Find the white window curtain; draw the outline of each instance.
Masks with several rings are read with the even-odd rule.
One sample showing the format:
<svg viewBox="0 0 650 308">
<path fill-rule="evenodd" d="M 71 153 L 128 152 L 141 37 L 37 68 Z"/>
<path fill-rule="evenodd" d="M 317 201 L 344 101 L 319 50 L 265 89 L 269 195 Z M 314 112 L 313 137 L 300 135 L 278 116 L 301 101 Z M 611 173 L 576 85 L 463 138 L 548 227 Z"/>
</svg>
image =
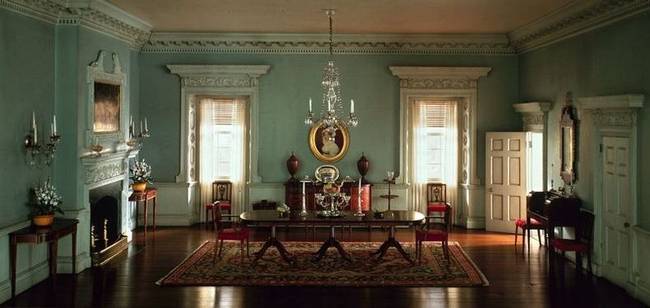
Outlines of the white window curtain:
<svg viewBox="0 0 650 308">
<path fill-rule="evenodd" d="M 447 200 L 454 208 L 457 204 L 458 147 L 458 135 L 457 102 L 452 100 L 417 99 L 412 105 L 412 156 L 413 183 L 412 198 L 416 210 L 426 213 L 427 204 L 426 183 L 444 183 L 447 187 Z"/>
<path fill-rule="evenodd" d="M 243 203 L 243 192 L 245 184 L 247 158 L 246 147 L 246 133 L 247 129 L 246 116 L 246 100 L 237 98 L 220 98 L 204 97 L 199 99 L 199 160 L 198 164 L 201 200 L 201 204 L 206 204 L 212 202 L 212 183 L 217 180 L 226 180 L 232 182 L 232 214 L 239 214 L 244 207 Z"/>
</svg>

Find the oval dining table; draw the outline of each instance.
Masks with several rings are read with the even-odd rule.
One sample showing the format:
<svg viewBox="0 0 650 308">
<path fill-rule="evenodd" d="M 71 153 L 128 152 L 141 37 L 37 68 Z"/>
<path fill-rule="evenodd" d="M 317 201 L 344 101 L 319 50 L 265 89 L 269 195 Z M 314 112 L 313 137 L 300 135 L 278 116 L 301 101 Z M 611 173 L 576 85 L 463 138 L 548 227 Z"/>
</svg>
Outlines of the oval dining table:
<svg viewBox="0 0 650 308">
<path fill-rule="evenodd" d="M 399 226 L 411 226 L 420 224 L 424 221 L 425 215 L 417 211 L 399 210 L 384 211 L 382 217 L 376 217 L 370 213 L 363 216 L 356 216 L 350 212 L 344 211 L 341 217 L 323 217 L 314 212 L 308 212 L 306 216 L 301 216 L 297 214 L 281 215 L 276 210 L 256 210 L 244 212 L 240 215 L 241 223 L 245 225 L 271 227 L 270 236 L 259 251 L 255 253 L 254 264 L 263 257 L 269 247 L 275 247 L 285 261 L 291 264 L 295 262 L 295 257 L 289 253 L 281 242 L 276 238 L 276 226 L 311 225 L 329 226 L 330 230 L 329 237 L 315 254 L 313 261 L 319 261 L 325 254 L 328 248 L 335 247 L 343 259 L 350 261 L 351 257 L 343 248 L 335 236 L 335 227 L 359 225 L 366 226 L 381 226 L 388 227 L 389 231 L 388 237 L 377 251 L 370 253 L 380 261 L 390 247 L 395 247 L 400 254 L 410 263 L 415 263 L 395 238 L 395 228 Z"/>
</svg>

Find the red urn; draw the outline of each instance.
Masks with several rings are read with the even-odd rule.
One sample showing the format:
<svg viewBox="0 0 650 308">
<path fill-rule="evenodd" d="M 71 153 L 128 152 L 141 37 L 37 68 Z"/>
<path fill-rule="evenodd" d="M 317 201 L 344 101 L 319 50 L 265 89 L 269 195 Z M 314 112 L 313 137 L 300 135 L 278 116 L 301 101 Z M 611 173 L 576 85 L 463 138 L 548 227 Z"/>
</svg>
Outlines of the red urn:
<svg viewBox="0 0 650 308">
<path fill-rule="evenodd" d="M 290 175 L 290 179 L 295 179 L 295 175 L 299 169 L 300 165 L 300 163 L 296 156 L 295 157 L 294 152 L 292 152 L 291 155 L 286 162 L 287 169 Z"/>
<path fill-rule="evenodd" d="M 361 157 L 357 162 L 357 167 L 360 174 L 362 178 L 362 180 L 365 184 L 365 177 L 368 172 L 369 168 L 369 162 L 365 156 L 365 155 L 362 151 L 362 155 Z"/>
</svg>

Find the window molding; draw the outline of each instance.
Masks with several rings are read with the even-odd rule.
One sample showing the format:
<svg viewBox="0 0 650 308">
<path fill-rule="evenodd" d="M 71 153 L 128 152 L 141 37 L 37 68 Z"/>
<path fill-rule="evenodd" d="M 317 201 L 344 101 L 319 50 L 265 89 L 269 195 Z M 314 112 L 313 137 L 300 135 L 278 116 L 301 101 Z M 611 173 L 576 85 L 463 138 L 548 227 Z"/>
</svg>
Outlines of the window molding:
<svg viewBox="0 0 650 308">
<path fill-rule="evenodd" d="M 543 187 L 544 191 L 548 190 L 548 141 L 549 137 L 548 128 L 548 114 L 552 107 L 552 103 L 548 102 L 527 102 L 523 103 L 513 104 L 514 110 L 522 115 L 523 131 L 540 132 L 543 134 L 543 152 L 542 154 L 543 168 L 542 172 L 543 176 Z"/>
<path fill-rule="evenodd" d="M 197 140 L 197 120 L 198 96 L 247 96 L 249 109 L 248 118 L 249 127 L 248 132 L 248 161 L 245 182 L 261 182 L 258 172 L 258 132 L 259 94 L 259 78 L 268 72 L 270 65 L 166 65 L 170 72 L 179 76 L 181 85 L 181 114 L 180 169 L 176 178 L 176 183 L 197 183 L 197 177 L 196 162 L 198 161 Z"/>
<path fill-rule="evenodd" d="M 410 189 L 412 176 L 411 164 L 412 150 L 410 144 L 412 137 L 409 133 L 409 127 L 411 112 L 411 105 L 417 97 L 434 97 L 438 99 L 448 99 L 458 101 L 459 135 L 459 172 L 458 176 L 459 198 L 459 212 L 462 216 L 459 222 L 469 228 L 483 228 L 485 223 L 484 214 L 484 200 L 480 199 L 482 195 L 481 186 L 476 170 L 477 148 L 476 110 L 478 102 L 478 79 L 487 75 L 491 71 L 491 67 L 439 67 L 417 66 L 390 66 L 389 68 L 393 75 L 400 79 L 400 126 L 399 175 L 397 179 L 397 183 L 406 184 Z M 410 199 L 405 201 L 410 205 Z"/>
</svg>

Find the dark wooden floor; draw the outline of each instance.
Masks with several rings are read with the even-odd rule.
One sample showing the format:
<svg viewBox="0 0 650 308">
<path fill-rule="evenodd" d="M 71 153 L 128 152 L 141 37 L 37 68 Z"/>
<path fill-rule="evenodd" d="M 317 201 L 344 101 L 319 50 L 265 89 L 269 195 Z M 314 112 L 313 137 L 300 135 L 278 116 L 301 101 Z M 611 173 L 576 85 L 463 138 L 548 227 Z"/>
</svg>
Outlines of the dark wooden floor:
<svg viewBox="0 0 650 308">
<path fill-rule="evenodd" d="M 564 279 L 557 275 L 550 278 L 545 250 L 538 248 L 535 241 L 530 256 L 524 257 L 520 252 L 515 254 L 512 235 L 489 233 L 478 231 L 455 230 L 451 240 L 458 241 L 490 281 L 490 287 L 466 288 L 386 288 L 252 287 L 160 287 L 153 284 L 177 265 L 204 241 L 211 239 L 212 233 L 198 227 L 186 228 L 160 228 L 153 236 L 150 232 L 145 246 L 142 232 L 138 232 L 128 252 L 121 255 L 102 268 L 88 269 L 73 279 L 71 275 L 59 275 L 56 291 L 46 281 L 19 295 L 14 302 L 4 303 L 8 306 L 71 307 L 256 307 L 358 307 L 527 307 L 644 307 L 640 303 L 628 296 L 625 291 L 604 280 L 576 274 L 572 265 L 561 263 L 556 268 L 564 267 Z M 305 240 L 302 228 L 287 233 L 279 232 L 279 236 L 292 240 Z M 353 231 L 351 240 L 368 241 L 369 235 L 365 230 Z M 413 240 L 412 231 L 399 230 L 397 235 L 399 240 Z M 387 234 L 377 229 L 371 236 L 373 241 L 382 241 Z M 258 240 L 263 240 L 267 233 L 260 231 L 253 236 Z M 324 240 L 327 236 L 326 230 L 317 232 L 317 238 Z"/>
</svg>

